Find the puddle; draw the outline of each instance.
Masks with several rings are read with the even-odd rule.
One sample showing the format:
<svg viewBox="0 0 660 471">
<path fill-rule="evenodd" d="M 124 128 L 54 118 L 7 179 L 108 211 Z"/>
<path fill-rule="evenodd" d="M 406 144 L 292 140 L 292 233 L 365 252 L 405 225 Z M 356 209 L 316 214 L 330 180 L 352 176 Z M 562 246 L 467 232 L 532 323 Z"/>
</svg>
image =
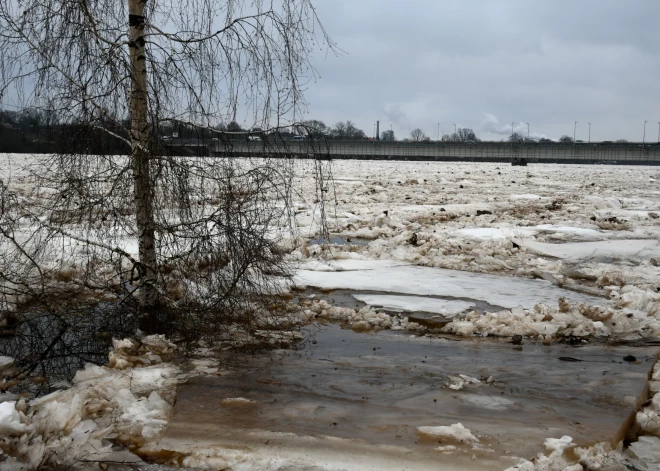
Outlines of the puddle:
<svg viewBox="0 0 660 471">
<path fill-rule="evenodd" d="M 357 292 L 349 290 L 333 290 L 329 291 L 311 288 L 296 292 L 299 293 L 293 298 L 296 302 L 302 299 L 313 299 L 324 300 L 333 305 L 340 307 L 355 309 L 359 309 L 367 305 L 352 296 Z"/>
<path fill-rule="evenodd" d="M 350 245 L 365 246 L 369 244 L 372 240 L 368 239 L 358 238 L 345 238 L 338 235 L 330 235 L 329 240 L 329 244 L 340 245 Z M 308 242 L 312 245 L 320 245 L 325 243 L 324 239 L 320 237 L 311 240 Z"/>
<path fill-rule="evenodd" d="M 197 447 L 216 447 L 221 450 L 241 448 L 243 456 L 265 456 L 296 463 L 295 469 L 346 469 L 368 469 L 355 463 L 372 463 L 369 459 L 385 460 L 379 469 L 437 469 L 439 458 L 451 469 L 502 469 L 510 465 L 506 458 L 515 455 L 530 458 L 540 451 L 545 438 L 571 435 L 580 446 L 602 441 L 619 442 L 640 403 L 645 400 L 646 382 L 657 351 L 651 347 L 632 351 L 639 363 L 625 363 L 622 358 L 631 352 L 631 348 L 547 346 L 526 345 L 521 348 L 507 345 L 422 338 L 385 332 L 374 335 L 359 334 L 330 325 L 316 333 L 315 341 L 300 351 L 280 351 L 270 355 L 240 359 L 241 368 L 225 377 L 198 377 L 180 389 L 174 417 L 160 445 L 167 450 L 185 452 Z M 460 422 L 480 438 L 478 449 L 462 444 L 450 458 L 433 448 L 439 444 L 419 441 L 418 426 L 446 426 Z M 476 378 L 494 377 L 494 383 L 471 384 L 459 391 L 446 388 L 451 376 L 461 374 Z M 460 459 L 476 455 L 480 466 L 461 467 Z M 222 399 L 239 397 L 252 401 L 223 406 Z M 560 361 L 560 357 L 577 358 L 578 362 Z"/>
<path fill-rule="evenodd" d="M 452 321 L 454 317 L 449 317 L 437 314 L 428 313 L 422 312 L 414 312 L 412 313 L 406 313 L 409 321 L 414 322 L 423 326 L 429 329 L 436 330 L 442 329 L 444 327 Z"/>
</svg>

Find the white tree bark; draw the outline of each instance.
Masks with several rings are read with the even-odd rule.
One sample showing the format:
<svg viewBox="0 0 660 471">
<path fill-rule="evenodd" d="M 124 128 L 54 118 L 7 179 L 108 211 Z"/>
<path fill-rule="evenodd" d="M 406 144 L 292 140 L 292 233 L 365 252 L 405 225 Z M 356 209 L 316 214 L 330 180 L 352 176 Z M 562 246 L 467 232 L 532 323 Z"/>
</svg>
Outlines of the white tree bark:
<svg viewBox="0 0 660 471">
<path fill-rule="evenodd" d="M 115 312 L 139 317 L 140 328 L 151 332 L 214 336 L 213 331 L 244 317 L 254 324 L 254 304 L 273 302 L 269 295 L 280 281 L 272 275 L 290 273 L 269 228 L 292 220 L 293 163 L 285 160 L 183 159 L 176 157 L 173 143 L 161 138 L 178 127 L 205 140 L 216 139 L 229 150 L 236 142 L 234 134 L 216 128 L 217 124 L 232 122 L 239 113 L 247 126 L 278 130 L 286 123 L 294 123 L 304 107 L 303 92 L 308 80 L 316 75 L 308 59 L 320 41 L 332 46 L 318 20 L 311 0 L 186 0 L 178 3 L 155 0 L 77 0 L 58 2 L 50 0 L 0 0 L 0 91 L 16 92 L 20 107 L 52 113 L 54 143 L 62 152 L 40 155 L 38 165 L 25 165 L 25 171 L 34 177 L 30 203 L 11 200 L 11 210 L 2 212 L 0 238 L 16 250 L 9 256 L 0 252 L 0 273 L 11 273 L 15 288 L 0 291 L 0 310 L 19 299 L 43 301 L 54 312 L 68 303 L 66 288 L 49 273 L 37 273 L 28 267 L 51 266 L 54 241 L 75 236 L 78 249 L 61 252 L 60 266 L 77 266 L 73 277 L 80 309 L 95 309 L 102 291 L 121 301 L 135 298 L 138 309 L 119 301 Z M 327 196 L 325 162 L 314 160 L 321 208 Z M 18 244 L 13 235 L 27 213 L 35 228 L 29 239 Z M 119 239 L 127 232 L 138 239 L 138 256 L 124 252 Z M 312 140 L 305 147 L 317 156 L 324 153 Z M 129 159 L 109 157 L 110 153 L 129 154 Z M 41 281 L 42 292 L 35 291 L 34 280 Z M 139 280 L 137 291 L 127 284 Z"/>
<path fill-rule="evenodd" d="M 132 165 L 134 182 L 134 194 L 139 246 L 139 256 L 141 268 L 139 299 L 141 306 L 145 309 L 153 308 L 158 303 L 157 276 L 157 262 L 155 244 L 155 229 L 153 209 L 153 190 L 150 171 L 149 135 L 146 55 L 144 34 L 145 22 L 144 14 L 147 0 L 128 0 L 129 12 L 129 46 L 131 74 L 130 114 L 131 124 Z"/>
</svg>

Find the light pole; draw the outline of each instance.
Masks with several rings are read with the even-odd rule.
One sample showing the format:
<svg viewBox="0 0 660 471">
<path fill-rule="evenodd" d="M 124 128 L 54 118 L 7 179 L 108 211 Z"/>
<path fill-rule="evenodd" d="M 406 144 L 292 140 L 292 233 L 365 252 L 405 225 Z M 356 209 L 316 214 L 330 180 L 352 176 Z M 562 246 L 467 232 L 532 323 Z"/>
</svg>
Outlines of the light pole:
<svg viewBox="0 0 660 471">
<path fill-rule="evenodd" d="M 457 126 L 455 123 L 453 124 L 455 128 L 455 134 L 457 137 Z"/>
<path fill-rule="evenodd" d="M 644 147 L 645 141 L 645 132 L 646 128 L 647 120 L 645 120 L 644 123 L 643 141 L 643 146 L 641 147 Z"/>
<path fill-rule="evenodd" d="M 530 138 L 530 127 L 529 123 L 526 123 L 526 124 L 528 128 L 528 132 L 527 135 L 528 133 L 527 137 L 529 142 Z"/>
<path fill-rule="evenodd" d="M 514 130 L 514 126 L 515 122 L 512 122 L 511 140 L 513 143 Z"/>
<path fill-rule="evenodd" d="M 441 122 L 438 122 L 437 139 L 438 143 L 440 140 L 440 128 Z"/>
<path fill-rule="evenodd" d="M 576 142 L 576 128 L 578 121 L 575 121 L 574 124 L 574 139 L 573 141 L 575 145 Z"/>
<path fill-rule="evenodd" d="M 588 122 L 589 127 L 588 142 L 589 143 L 590 143 L 590 139 L 591 127 L 591 122 Z"/>
</svg>

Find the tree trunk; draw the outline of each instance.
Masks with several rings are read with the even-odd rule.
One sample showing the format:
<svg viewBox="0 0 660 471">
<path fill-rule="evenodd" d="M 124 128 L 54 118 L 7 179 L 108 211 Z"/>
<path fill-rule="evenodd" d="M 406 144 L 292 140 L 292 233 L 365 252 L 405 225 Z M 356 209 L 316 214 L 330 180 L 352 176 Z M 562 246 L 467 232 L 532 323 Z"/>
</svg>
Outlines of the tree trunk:
<svg viewBox="0 0 660 471">
<path fill-rule="evenodd" d="M 131 72 L 130 116 L 131 122 L 132 166 L 134 182 L 134 197 L 139 246 L 140 278 L 139 302 L 143 311 L 148 312 L 156 306 L 159 300 L 157 285 L 157 262 L 155 244 L 155 229 L 153 209 L 153 199 L 154 195 L 150 172 L 149 133 L 148 114 L 147 75 L 144 28 L 145 19 L 144 14 L 147 0 L 128 0 L 129 14 L 129 45 Z"/>
</svg>

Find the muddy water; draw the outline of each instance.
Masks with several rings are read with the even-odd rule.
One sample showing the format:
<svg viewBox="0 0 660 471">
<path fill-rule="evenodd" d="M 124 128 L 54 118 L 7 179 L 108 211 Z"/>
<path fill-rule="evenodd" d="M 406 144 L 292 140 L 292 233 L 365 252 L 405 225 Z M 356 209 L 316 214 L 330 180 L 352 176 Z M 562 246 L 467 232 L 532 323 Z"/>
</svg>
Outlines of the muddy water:
<svg viewBox="0 0 660 471">
<path fill-rule="evenodd" d="M 541 450 L 544 438 L 570 435 L 579 444 L 621 440 L 639 403 L 645 399 L 646 380 L 655 356 L 655 349 L 635 349 L 636 363 L 622 361 L 631 350 L 611 347 L 516 346 L 411 337 L 385 332 L 374 335 L 359 334 L 330 325 L 316 334 L 316 343 L 299 352 L 283 351 L 267 356 L 246 358 L 240 370 L 222 377 L 199 377 L 181 388 L 175 414 L 161 445 L 183 453 L 199 446 L 235 451 L 240 448 L 243 461 L 265 454 L 297 465 L 288 469 L 361 469 L 375 459 L 384 460 L 379 469 L 502 469 L 511 463 L 511 455 L 531 457 Z M 460 422 L 480 438 L 477 447 L 453 443 L 458 449 L 449 455 L 435 448 L 449 444 L 421 440 L 416 427 L 450 425 Z M 494 383 L 471 384 L 459 391 L 445 387 L 458 373 L 484 379 L 493 375 Z M 231 403 L 222 399 L 242 397 L 254 402 Z M 303 467 L 323 459 L 328 467 Z M 583 361 L 561 361 L 562 356 Z M 438 462 L 446 463 L 448 468 L 438 468 Z M 479 466 L 474 467 L 473 456 L 478 459 Z"/>
<path fill-rule="evenodd" d="M 365 246 L 369 244 L 372 240 L 368 239 L 358 238 L 345 238 L 338 235 L 332 234 L 329 237 L 328 243 L 336 245 L 350 245 Z M 308 242 L 313 245 L 321 245 L 327 243 L 322 237 L 318 237 L 313 239 Z"/>
</svg>

